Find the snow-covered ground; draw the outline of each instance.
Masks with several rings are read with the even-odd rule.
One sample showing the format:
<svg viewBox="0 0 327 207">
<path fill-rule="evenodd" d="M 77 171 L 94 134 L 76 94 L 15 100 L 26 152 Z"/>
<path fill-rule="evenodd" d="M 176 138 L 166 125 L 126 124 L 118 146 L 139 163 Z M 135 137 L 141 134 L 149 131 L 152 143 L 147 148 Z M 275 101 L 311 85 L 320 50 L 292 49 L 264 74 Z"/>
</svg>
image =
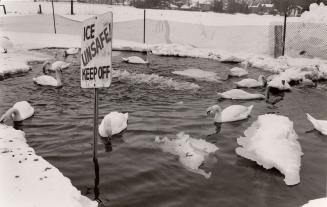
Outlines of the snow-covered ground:
<svg viewBox="0 0 327 207">
<path fill-rule="evenodd" d="M 7 207 L 15 207 L 19 206 L 30 207 L 59 207 L 94 207 L 98 206 L 97 201 L 92 201 L 86 197 L 81 195 L 80 191 L 73 187 L 69 179 L 62 174 L 59 170 L 41 157 L 35 154 L 35 151 L 27 145 L 24 132 L 5 125 L 0 124 L 0 167 L 1 171 L 0 182 L 0 206 Z"/>
</svg>

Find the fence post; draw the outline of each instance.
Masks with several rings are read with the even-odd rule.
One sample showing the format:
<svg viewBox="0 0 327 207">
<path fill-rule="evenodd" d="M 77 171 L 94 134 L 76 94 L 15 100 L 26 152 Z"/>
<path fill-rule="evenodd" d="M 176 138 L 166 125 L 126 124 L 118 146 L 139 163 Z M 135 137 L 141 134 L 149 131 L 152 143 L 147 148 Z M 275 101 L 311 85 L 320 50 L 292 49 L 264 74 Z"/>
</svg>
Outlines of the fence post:
<svg viewBox="0 0 327 207">
<path fill-rule="evenodd" d="M 39 9 L 38 14 L 42 14 L 42 9 L 40 3 L 39 5 Z"/>
<path fill-rule="evenodd" d="M 5 5 L 0 5 L 1 6 L 3 7 L 4 13 L 6 16 L 6 10 Z"/>
<path fill-rule="evenodd" d="M 145 43 L 146 27 L 146 11 L 144 8 L 144 23 L 143 27 L 144 25 L 143 38 L 143 43 Z"/>
<path fill-rule="evenodd" d="M 283 37 L 283 45 L 282 54 L 284 57 L 285 51 L 286 38 L 286 34 L 287 20 L 287 12 L 285 12 L 284 18 L 284 22 Z"/>
<path fill-rule="evenodd" d="M 284 43 L 283 38 L 283 26 L 281 25 L 275 25 L 274 28 L 274 41 L 275 45 L 274 50 L 274 57 L 277 58 L 280 56 L 284 55 L 283 54 Z"/>
<path fill-rule="evenodd" d="M 71 15 L 74 15 L 73 8 L 73 0 L 71 0 Z"/>
</svg>

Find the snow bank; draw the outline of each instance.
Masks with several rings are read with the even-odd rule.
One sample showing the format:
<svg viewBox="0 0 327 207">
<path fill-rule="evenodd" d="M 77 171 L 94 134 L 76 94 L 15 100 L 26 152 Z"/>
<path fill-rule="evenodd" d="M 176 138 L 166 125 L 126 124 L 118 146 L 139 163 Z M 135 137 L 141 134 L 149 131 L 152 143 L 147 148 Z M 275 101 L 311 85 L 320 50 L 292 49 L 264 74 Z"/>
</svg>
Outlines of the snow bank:
<svg viewBox="0 0 327 207">
<path fill-rule="evenodd" d="M 113 78 L 117 78 L 119 80 L 126 81 L 138 84 L 145 84 L 162 89 L 186 90 L 196 90 L 200 88 L 200 86 L 196 84 L 188 82 L 182 81 L 176 81 L 171 78 L 160 76 L 156 74 L 131 73 L 125 70 L 124 71 L 120 70 L 114 70 L 113 73 Z"/>
<path fill-rule="evenodd" d="M 0 189 L 0 206 L 11 207 L 18 207 L 22 206 L 27 207 L 59 207 L 96 207 L 97 203 L 81 195 L 80 191 L 73 187 L 69 179 L 63 176 L 61 172 L 41 157 L 35 154 L 34 150 L 27 145 L 24 132 L 5 125 L 0 124 L 0 168 L 2 169 L 0 179 L 1 186 Z"/>
<path fill-rule="evenodd" d="M 311 200 L 306 204 L 305 204 L 301 207 L 326 207 L 327 205 L 327 198 L 325 197 L 326 198 L 321 198 L 313 200 Z"/>
<path fill-rule="evenodd" d="M 32 69 L 29 67 L 27 63 L 30 61 L 43 61 L 49 59 L 50 57 L 40 53 L 30 51 L 16 50 L 12 50 L 7 53 L 0 53 L 0 61 L 1 65 L 0 70 L 0 79 L 7 75 L 22 72 L 26 72 Z"/>
<path fill-rule="evenodd" d="M 321 2 L 319 5 L 315 3 L 311 4 L 309 8 L 309 11 L 305 11 L 301 16 L 301 19 L 299 19 L 303 22 L 310 23 L 327 23 L 327 6 L 323 5 L 325 4 Z"/>
<path fill-rule="evenodd" d="M 300 144 L 297 140 L 298 137 L 293 128 L 293 122 L 288 119 L 287 117 L 273 114 L 260 115 L 257 120 L 244 132 L 245 137 L 241 137 L 237 139 L 237 142 L 241 147 L 236 148 L 236 153 L 241 156 L 256 162 L 261 165 L 266 169 L 270 169 L 274 167 L 286 176 L 284 180 L 287 185 L 294 185 L 300 183 L 300 174 L 299 174 L 301 163 L 301 156 L 303 155 Z"/>
<path fill-rule="evenodd" d="M 206 71 L 199 69 L 185 69 L 187 70 L 179 71 L 174 71 L 171 73 L 178 75 L 194 78 L 194 79 L 207 81 L 212 82 L 222 82 L 219 80 L 221 80 L 219 76 L 217 76 L 217 74 L 213 72 Z"/>
<path fill-rule="evenodd" d="M 181 131 L 177 136 L 177 138 L 171 140 L 166 137 L 161 138 L 156 136 L 155 142 L 159 144 L 163 151 L 179 156 L 179 160 L 187 169 L 191 171 L 202 175 L 206 178 L 210 178 L 211 172 L 208 173 L 203 170 L 199 168 L 205 160 L 208 155 L 218 150 L 218 148 L 213 144 L 209 143 L 202 139 L 198 139 L 192 138 L 188 135 Z"/>
</svg>

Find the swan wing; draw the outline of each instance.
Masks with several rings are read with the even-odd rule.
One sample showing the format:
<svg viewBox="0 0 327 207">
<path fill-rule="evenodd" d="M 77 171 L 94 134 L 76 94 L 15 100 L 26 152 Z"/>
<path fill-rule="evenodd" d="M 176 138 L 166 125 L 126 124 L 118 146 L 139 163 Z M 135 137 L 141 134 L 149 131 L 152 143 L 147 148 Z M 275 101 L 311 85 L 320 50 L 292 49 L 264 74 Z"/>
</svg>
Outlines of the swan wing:
<svg viewBox="0 0 327 207">
<path fill-rule="evenodd" d="M 327 135 L 327 121 L 323 120 L 318 120 L 314 118 L 309 114 L 307 112 L 306 116 L 307 114 L 307 119 L 313 124 L 314 128 L 322 133 L 322 134 Z"/>
<path fill-rule="evenodd" d="M 240 81 L 235 83 L 238 87 L 245 87 L 249 88 L 256 87 L 262 86 L 261 85 L 257 80 L 253 79 L 244 79 Z"/>
<path fill-rule="evenodd" d="M 49 86 L 58 86 L 58 82 L 54 77 L 46 75 L 43 75 L 39 76 L 35 78 L 33 78 L 33 80 L 36 84 L 40 85 Z"/>
<path fill-rule="evenodd" d="M 20 117 L 21 120 L 15 120 L 17 121 L 21 121 L 26 119 L 30 117 L 34 114 L 34 108 L 26 101 L 20 101 L 22 102 L 18 102 L 14 104 L 13 108 L 17 109 L 19 111 Z"/>
<path fill-rule="evenodd" d="M 235 121 L 245 119 L 249 116 L 252 110 L 253 106 L 254 105 L 252 105 L 248 107 L 240 105 L 233 105 L 226 108 L 222 111 L 222 121 L 224 122 Z"/>
<path fill-rule="evenodd" d="M 109 114 L 111 119 L 112 134 L 118 134 L 122 131 L 127 127 L 127 124 L 128 114 L 126 115 L 122 113 L 116 112 L 112 112 Z"/>
</svg>

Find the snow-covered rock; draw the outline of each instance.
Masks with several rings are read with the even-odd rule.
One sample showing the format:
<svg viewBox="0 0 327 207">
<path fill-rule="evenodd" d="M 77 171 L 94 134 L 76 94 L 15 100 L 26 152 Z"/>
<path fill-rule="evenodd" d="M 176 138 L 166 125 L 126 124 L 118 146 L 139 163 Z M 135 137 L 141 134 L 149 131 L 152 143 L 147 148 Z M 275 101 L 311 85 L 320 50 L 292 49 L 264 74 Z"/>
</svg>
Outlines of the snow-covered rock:
<svg viewBox="0 0 327 207">
<path fill-rule="evenodd" d="M 34 150 L 27 145 L 24 132 L 5 125 L 0 124 L 0 166 L 1 172 L 0 181 L 1 185 L 0 190 L 0 206 L 11 207 L 45 207 L 43 206 L 52 207 L 94 207 L 98 206 L 97 201 L 92 201 L 86 197 L 81 195 L 80 191 L 73 187 L 70 180 L 66 177 L 55 167 L 45 160 L 40 156 L 36 155 Z"/>
<path fill-rule="evenodd" d="M 299 139 L 293 127 L 293 122 L 284 116 L 272 114 L 260 115 L 257 120 L 244 132 L 245 137 L 241 137 L 236 140 L 240 147 L 236 148 L 236 153 L 244 158 L 249 159 L 264 167 L 266 169 L 277 168 L 285 177 L 284 181 L 288 185 L 294 185 L 300 183 L 300 177 L 301 157 L 303 154 L 300 144 L 297 139 Z"/>
<path fill-rule="evenodd" d="M 203 170 L 199 168 L 209 154 L 213 153 L 218 150 L 218 147 L 213 144 L 209 143 L 202 139 L 197 139 L 193 138 L 186 134 L 180 131 L 175 139 L 170 139 L 166 137 L 161 138 L 156 136 L 155 142 L 159 144 L 163 151 L 179 156 L 179 160 L 188 170 L 202 175 L 206 178 L 210 178 L 211 172 L 208 173 Z"/>
</svg>

